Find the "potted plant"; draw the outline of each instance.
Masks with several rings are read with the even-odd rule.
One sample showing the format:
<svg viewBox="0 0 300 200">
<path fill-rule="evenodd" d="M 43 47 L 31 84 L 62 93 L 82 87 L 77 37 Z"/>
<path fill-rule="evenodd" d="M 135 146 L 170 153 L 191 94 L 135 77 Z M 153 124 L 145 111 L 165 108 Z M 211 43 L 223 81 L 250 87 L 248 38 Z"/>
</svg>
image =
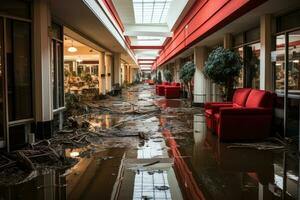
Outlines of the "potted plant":
<svg viewBox="0 0 300 200">
<path fill-rule="evenodd" d="M 233 93 L 233 89 L 236 79 L 239 75 L 240 71 L 242 67 L 242 60 L 238 53 L 228 49 L 224 49 L 223 47 L 219 47 L 215 49 L 209 54 L 209 56 L 207 61 L 205 64 L 204 71 L 205 75 L 221 86 L 223 86 L 225 90 L 225 96 L 227 100 L 231 100 Z"/>
<path fill-rule="evenodd" d="M 180 73 L 180 79 L 184 84 L 185 86 L 188 90 L 188 97 L 190 98 L 191 104 L 193 100 L 192 89 L 192 80 L 194 76 L 195 70 L 195 64 L 193 62 L 189 61 L 184 64 L 185 65 L 181 68 Z"/>
<path fill-rule="evenodd" d="M 158 74 L 156 82 L 157 80 L 157 84 L 161 84 L 162 82 L 161 72 L 159 71 L 158 70 Z"/>
<path fill-rule="evenodd" d="M 171 83 L 173 79 L 173 76 L 170 70 L 166 69 L 163 71 L 163 72 L 165 79 L 167 82 Z"/>
</svg>

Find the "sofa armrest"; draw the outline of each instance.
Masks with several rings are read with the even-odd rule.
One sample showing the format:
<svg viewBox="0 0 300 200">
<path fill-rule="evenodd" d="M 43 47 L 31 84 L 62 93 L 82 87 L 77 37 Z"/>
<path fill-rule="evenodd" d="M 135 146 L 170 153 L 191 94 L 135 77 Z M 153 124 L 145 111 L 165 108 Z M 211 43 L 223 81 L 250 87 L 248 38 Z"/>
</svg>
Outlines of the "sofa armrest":
<svg viewBox="0 0 300 200">
<path fill-rule="evenodd" d="M 222 107 L 219 109 L 220 115 L 272 115 L 272 109 L 268 108 L 235 108 Z"/>
</svg>

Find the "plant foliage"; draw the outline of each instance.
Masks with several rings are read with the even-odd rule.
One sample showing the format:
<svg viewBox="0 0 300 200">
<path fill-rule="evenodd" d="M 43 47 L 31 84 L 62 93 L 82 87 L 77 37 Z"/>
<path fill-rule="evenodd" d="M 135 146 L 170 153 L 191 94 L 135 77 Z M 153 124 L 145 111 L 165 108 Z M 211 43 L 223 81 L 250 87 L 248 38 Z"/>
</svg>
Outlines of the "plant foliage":
<svg viewBox="0 0 300 200">
<path fill-rule="evenodd" d="M 180 78 L 185 85 L 188 85 L 191 81 L 194 75 L 195 71 L 195 64 L 193 62 L 189 61 L 190 62 L 185 63 L 183 67 L 181 68 L 180 73 Z"/>
<path fill-rule="evenodd" d="M 157 80 L 156 80 L 158 84 L 161 84 L 162 83 L 162 79 L 161 72 L 159 71 L 157 76 Z"/>
<path fill-rule="evenodd" d="M 224 49 L 223 47 L 218 47 L 211 52 L 206 63 L 205 64 L 204 73 L 211 79 L 216 83 L 225 86 L 233 86 L 236 77 L 239 76 L 240 71 L 242 67 L 242 62 L 240 57 L 237 53 L 232 51 L 228 49 Z"/>
<path fill-rule="evenodd" d="M 172 82 L 173 78 L 173 76 L 170 70 L 166 69 L 163 71 L 164 75 L 164 76 L 167 82 Z"/>
</svg>

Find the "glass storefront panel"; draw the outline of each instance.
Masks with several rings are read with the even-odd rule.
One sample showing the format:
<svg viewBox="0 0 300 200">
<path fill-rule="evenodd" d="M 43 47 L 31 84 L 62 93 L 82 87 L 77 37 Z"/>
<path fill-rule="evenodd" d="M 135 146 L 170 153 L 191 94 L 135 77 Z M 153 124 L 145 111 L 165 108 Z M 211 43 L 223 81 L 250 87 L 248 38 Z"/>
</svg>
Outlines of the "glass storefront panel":
<svg viewBox="0 0 300 200">
<path fill-rule="evenodd" d="M 0 141 L 4 136 L 4 111 L 4 101 L 3 88 L 4 76 L 3 71 L 4 73 L 3 52 L 4 48 L 3 41 L 3 32 L 4 34 L 3 25 L 3 20 L 4 19 L 0 18 Z"/>
<path fill-rule="evenodd" d="M 56 46 L 57 60 L 57 64 L 58 84 L 58 97 L 59 101 L 58 103 L 59 107 L 63 107 L 64 105 L 64 73 L 63 56 L 63 47 L 62 43 L 57 43 Z"/>
<path fill-rule="evenodd" d="M 299 132 L 299 117 L 300 111 L 299 113 L 300 105 L 299 107 L 300 101 L 300 76 L 299 78 L 300 70 L 299 72 L 300 66 L 300 30 L 298 31 L 292 32 L 288 34 L 288 54 L 289 52 L 288 59 L 288 97 L 289 97 L 287 101 L 287 136 L 298 136 Z"/>
<path fill-rule="evenodd" d="M 245 46 L 244 51 L 245 51 L 244 58 L 244 64 L 246 79 L 246 87 L 249 87 L 259 89 L 260 85 L 259 86 L 260 82 L 259 78 L 260 74 L 260 43 L 255 43 L 253 44 L 252 44 Z"/>
<path fill-rule="evenodd" d="M 285 69 L 285 61 L 284 63 L 285 57 L 285 35 L 280 35 L 276 36 L 276 51 L 275 76 L 275 89 L 277 93 L 283 94 L 284 92 L 284 87 Z"/>
<path fill-rule="evenodd" d="M 31 57 L 30 51 L 31 49 L 31 29 L 29 23 L 11 20 L 6 20 L 6 43 L 7 75 L 7 79 L 8 101 L 9 121 L 13 121 L 18 120 L 32 118 L 33 115 L 32 110 L 32 80 Z"/>
<path fill-rule="evenodd" d="M 289 33 L 288 39 L 289 41 L 289 59 L 288 78 L 288 85 L 289 93 L 298 94 L 299 96 L 300 86 L 300 80 L 299 76 L 300 72 L 299 73 L 300 59 L 300 31 L 297 31 Z"/>
<path fill-rule="evenodd" d="M 57 109 L 63 107 L 64 105 L 64 73 L 63 52 L 63 44 L 61 40 L 59 39 L 62 39 L 62 27 L 54 23 L 52 23 L 52 32 L 53 32 L 51 44 L 51 64 L 52 76 L 53 96 L 53 109 Z"/>
<path fill-rule="evenodd" d="M 244 66 L 243 66 L 240 72 L 240 74 L 236 81 L 236 88 L 243 88 L 244 82 Z M 240 56 L 243 60 L 244 54 L 244 52 L 243 47 L 239 47 L 237 50 L 237 52 Z"/>
</svg>

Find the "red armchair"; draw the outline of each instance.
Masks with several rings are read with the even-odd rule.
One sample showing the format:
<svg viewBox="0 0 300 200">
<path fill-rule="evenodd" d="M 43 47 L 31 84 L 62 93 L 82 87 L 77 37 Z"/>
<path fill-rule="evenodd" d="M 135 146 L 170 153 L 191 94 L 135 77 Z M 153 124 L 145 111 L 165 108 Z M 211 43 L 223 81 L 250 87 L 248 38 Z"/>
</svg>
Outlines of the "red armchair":
<svg viewBox="0 0 300 200">
<path fill-rule="evenodd" d="M 158 85 L 156 85 L 156 94 L 160 96 L 164 96 L 165 94 L 165 86 L 167 86 L 171 84 L 167 82 L 162 82 L 162 84 Z"/>
<path fill-rule="evenodd" d="M 258 90 L 247 88 L 241 89 L 236 89 L 232 102 L 220 103 L 209 103 L 205 104 L 205 112 L 207 123 L 207 127 L 211 129 L 218 135 L 220 139 L 225 140 L 233 140 L 235 139 L 240 140 L 261 139 L 265 138 L 269 135 L 271 131 L 272 117 L 273 111 L 272 109 L 275 97 L 274 94 L 267 91 Z"/>
<path fill-rule="evenodd" d="M 168 86 L 165 86 L 165 97 L 168 99 L 180 98 L 180 91 L 181 87 L 180 83 L 177 83 L 175 82 L 170 85 Z"/>
</svg>

